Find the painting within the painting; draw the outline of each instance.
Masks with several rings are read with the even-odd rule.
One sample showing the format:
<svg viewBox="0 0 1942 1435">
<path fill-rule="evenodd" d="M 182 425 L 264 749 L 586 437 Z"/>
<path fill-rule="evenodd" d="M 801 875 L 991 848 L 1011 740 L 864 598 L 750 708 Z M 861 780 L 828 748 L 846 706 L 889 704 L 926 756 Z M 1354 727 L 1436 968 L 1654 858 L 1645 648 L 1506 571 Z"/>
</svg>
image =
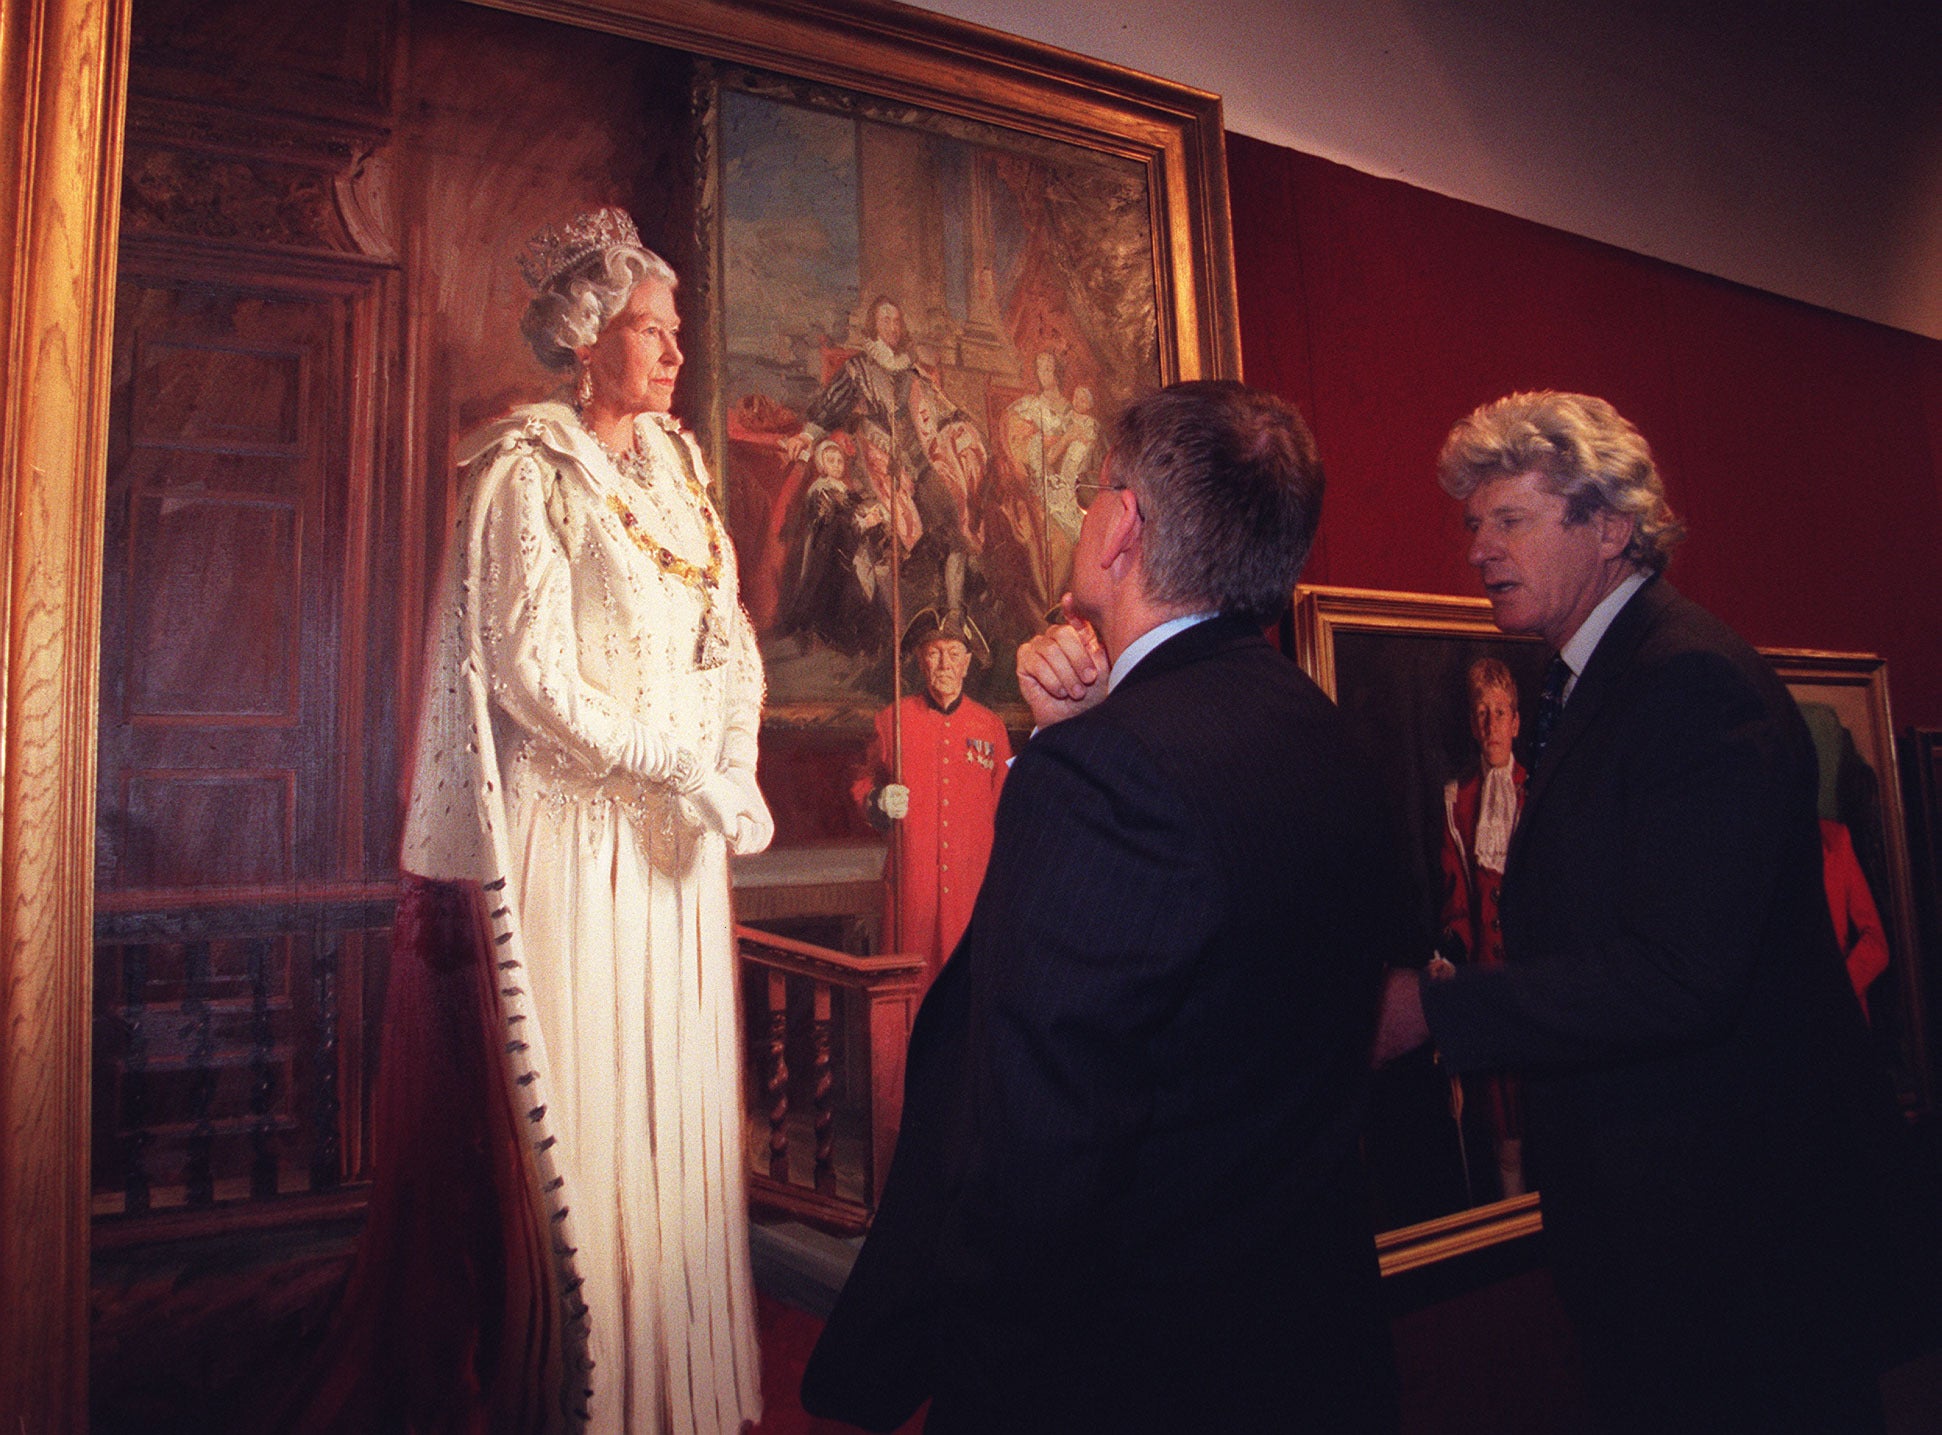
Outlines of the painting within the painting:
<svg viewBox="0 0 1942 1435">
<path fill-rule="evenodd" d="M 890 700 L 899 639 L 921 620 L 960 627 L 974 648 L 973 690 L 991 704 L 1016 705 L 1011 654 L 1054 610 L 1069 581 L 1071 551 L 1113 416 L 1160 377 L 1152 221 L 1144 170 L 1127 161 L 832 91 L 745 76 L 723 81 L 719 125 L 725 484 L 746 602 L 761 637 L 772 713 L 807 720 L 860 720 Z"/>
</svg>

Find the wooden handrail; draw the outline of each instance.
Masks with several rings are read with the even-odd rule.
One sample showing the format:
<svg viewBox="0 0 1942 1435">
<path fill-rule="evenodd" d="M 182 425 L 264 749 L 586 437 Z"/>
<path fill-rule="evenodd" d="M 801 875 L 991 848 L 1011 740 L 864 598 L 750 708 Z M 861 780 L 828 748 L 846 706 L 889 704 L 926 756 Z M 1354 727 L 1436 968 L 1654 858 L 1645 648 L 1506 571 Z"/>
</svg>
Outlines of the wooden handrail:
<svg viewBox="0 0 1942 1435">
<path fill-rule="evenodd" d="M 734 928 L 742 956 L 758 965 L 817 980 L 827 980 L 847 987 L 860 988 L 882 977 L 919 974 L 925 961 L 919 954 L 888 953 L 871 955 L 856 955 L 739 924 Z"/>
<path fill-rule="evenodd" d="M 859 956 L 738 924 L 736 931 L 740 960 L 766 974 L 766 1011 L 756 1084 L 768 1096 L 769 1170 L 751 1176 L 752 1197 L 758 1204 L 824 1227 L 852 1233 L 866 1229 L 883 1186 L 901 1117 L 905 1050 L 923 984 L 923 957 L 899 953 Z M 858 1202 L 837 1196 L 833 1156 L 835 1120 L 831 1044 L 834 1015 L 833 991 L 838 988 L 856 993 L 863 1006 L 864 1048 L 860 1053 L 869 1113 L 864 1149 L 863 1198 Z M 815 1149 L 813 1184 L 805 1186 L 790 1181 L 788 1127 L 790 1074 L 787 1055 L 788 984 L 793 980 L 810 983 L 811 1056 Z"/>
</svg>

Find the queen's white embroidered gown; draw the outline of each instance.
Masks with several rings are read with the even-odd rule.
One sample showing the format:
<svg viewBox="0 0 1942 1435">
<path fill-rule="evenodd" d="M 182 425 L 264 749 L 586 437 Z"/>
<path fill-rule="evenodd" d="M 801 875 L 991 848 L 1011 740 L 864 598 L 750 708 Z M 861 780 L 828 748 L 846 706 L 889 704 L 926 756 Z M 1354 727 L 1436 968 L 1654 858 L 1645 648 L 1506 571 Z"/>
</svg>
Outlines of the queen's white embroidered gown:
<svg viewBox="0 0 1942 1435">
<path fill-rule="evenodd" d="M 737 594 L 733 554 L 706 497 L 700 454 L 671 422 L 639 419 L 636 439 L 648 463 L 624 476 L 566 405 L 526 406 L 468 436 L 457 457 L 469 472 L 452 559 L 435 617 L 403 860 L 408 872 L 484 883 L 490 895 L 506 1063 L 533 1163 L 531 1179 L 552 1242 L 566 1366 L 560 1424 L 610 1435 L 735 1431 L 761 1413 L 749 1261 L 735 960 L 725 844 L 665 782 L 641 775 L 672 745 L 752 786 L 763 673 Z"/>
</svg>

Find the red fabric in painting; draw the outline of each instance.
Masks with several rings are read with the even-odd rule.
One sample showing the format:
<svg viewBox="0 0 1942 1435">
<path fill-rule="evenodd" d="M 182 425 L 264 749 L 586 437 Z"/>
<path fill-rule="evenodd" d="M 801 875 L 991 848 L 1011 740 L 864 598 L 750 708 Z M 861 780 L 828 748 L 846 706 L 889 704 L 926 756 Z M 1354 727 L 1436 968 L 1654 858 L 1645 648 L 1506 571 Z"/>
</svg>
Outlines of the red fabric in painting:
<svg viewBox="0 0 1942 1435">
<path fill-rule="evenodd" d="M 479 889 L 407 877 L 396 920 L 375 1116 L 375 1181 L 366 1224 L 348 1281 L 311 1374 L 291 1387 L 281 1413 L 258 1426 L 309 1435 L 518 1435 L 542 1427 L 553 1338 L 542 1235 L 533 1214 L 499 1056 L 490 1041 L 498 1026 Z"/>
</svg>

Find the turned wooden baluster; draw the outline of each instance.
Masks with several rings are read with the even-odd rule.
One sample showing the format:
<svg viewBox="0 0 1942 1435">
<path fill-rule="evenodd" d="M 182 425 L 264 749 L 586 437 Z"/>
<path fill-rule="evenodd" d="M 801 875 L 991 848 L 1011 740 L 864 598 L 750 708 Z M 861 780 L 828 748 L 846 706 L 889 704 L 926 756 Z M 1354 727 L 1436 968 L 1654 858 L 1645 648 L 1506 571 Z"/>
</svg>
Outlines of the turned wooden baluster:
<svg viewBox="0 0 1942 1435">
<path fill-rule="evenodd" d="M 185 993 L 180 1006 L 183 1019 L 181 1033 L 186 1044 L 190 1081 L 190 1114 L 192 1118 L 185 1167 L 186 1203 L 193 1208 L 213 1205 L 215 1128 L 212 1113 L 217 1086 L 213 1011 L 211 1005 L 212 953 L 209 941 L 194 941 L 185 945 Z"/>
<path fill-rule="evenodd" d="M 789 1075 L 785 1054 L 787 989 L 785 974 L 771 969 L 767 977 L 768 1032 L 767 1091 L 770 1099 L 769 1116 L 769 1174 L 774 1180 L 787 1182 L 789 1173 L 787 1121 L 789 1103 L 787 1086 Z"/>
<path fill-rule="evenodd" d="M 154 1136 L 148 1126 L 151 1114 L 149 1095 L 150 1018 L 146 1010 L 150 948 L 141 942 L 123 947 L 122 1014 L 125 1042 L 121 1120 L 123 1124 L 121 1146 L 124 1163 L 124 1211 L 135 1215 L 151 1209 L 152 1192 L 146 1157 Z"/>
<path fill-rule="evenodd" d="M 251 1148 L 250 1187 L 252 1199 L 268 1199 L 278 1194 L 279 1178 L 274 1132 L 274 1104 L 276 1085 L 274 1028 L 269 987 L 275 944 L 273 938 L 259 937 L 248 942 L 248 969 L 251 1003 L 249 1074 L 250 1144 Z"/>
<path fill-rule="evenodd" d="M 814 1183 L 817 1192 L 834 1195 L 836 1185 L 833 1156 L 834 1107 L 831 1043 L 832 988 L 827 982 L 816 982 L 813 987 L 812 1073 L 815 1143 Z"/>
<path fill-rule="evenodd" d="M 316 1144 L 312 1153 L 310 1179 L 312 1191 L 334 1190 L 341 1182 L 341 1145 L 339 1135 L 340 1104 L 338 1082 L 340 1056 L 337 999 L 340 946 L 334 935 L 319 930 L 315 938 L 315 954 L 312 976 L 317 1022 L 316 1043 L 317 1073 L 313 1104 Z"/>
</svg>

